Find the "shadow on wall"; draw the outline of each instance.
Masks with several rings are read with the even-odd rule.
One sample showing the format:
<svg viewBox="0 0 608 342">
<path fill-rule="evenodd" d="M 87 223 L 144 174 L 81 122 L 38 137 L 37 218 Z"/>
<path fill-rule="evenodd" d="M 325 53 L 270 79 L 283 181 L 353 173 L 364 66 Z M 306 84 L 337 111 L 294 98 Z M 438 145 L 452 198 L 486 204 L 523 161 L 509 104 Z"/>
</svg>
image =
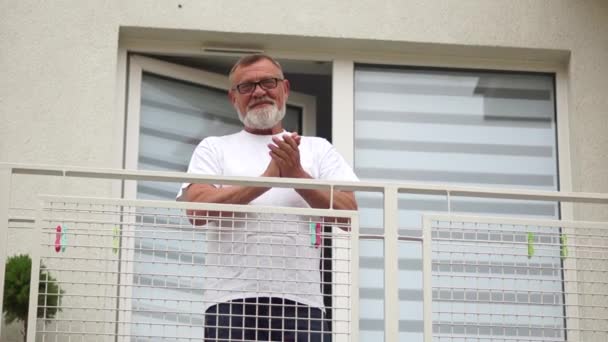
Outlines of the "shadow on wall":
<svg viewBox="0 0 608 342">
<path fill-rule="evenodd" d="M 21 330 L 23 329 L 23 325 L 19 322 L 15 322 L 8 324 L 5 323 L 4 316 L 2 316 L 2 320 L 1 324 L 2 324 L 0 337 L 0 341 L 7 342 L 20 342 L 24 339 L 21 334 Z"/>
</svg>

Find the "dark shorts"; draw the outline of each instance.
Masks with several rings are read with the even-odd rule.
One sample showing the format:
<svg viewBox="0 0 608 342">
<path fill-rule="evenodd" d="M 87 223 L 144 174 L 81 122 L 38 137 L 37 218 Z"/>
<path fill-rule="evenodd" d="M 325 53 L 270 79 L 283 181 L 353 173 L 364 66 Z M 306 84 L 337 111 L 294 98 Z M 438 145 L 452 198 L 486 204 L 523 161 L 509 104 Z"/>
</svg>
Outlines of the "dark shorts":
<svg viewBox="0 0 608 342">
<path fill-rule="evenodd" d="M 271 298 L 264 297 L 240 299 L 212 306 L 205 311 L 205 341 L 287 341 L 310 342 L 331 342 L 328 322 L 324 319 L 323 310 L 289 300 L 278 298 Z"/>
</svg>

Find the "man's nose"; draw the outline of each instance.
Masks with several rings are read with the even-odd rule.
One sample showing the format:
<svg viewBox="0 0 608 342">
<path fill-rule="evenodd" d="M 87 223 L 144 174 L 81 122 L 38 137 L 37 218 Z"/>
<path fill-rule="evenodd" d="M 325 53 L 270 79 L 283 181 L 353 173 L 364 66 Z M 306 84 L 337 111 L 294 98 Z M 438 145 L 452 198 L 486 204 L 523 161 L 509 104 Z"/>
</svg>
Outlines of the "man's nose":
<svg viewBox="0 0 608 342">
<path fill-rule="evenodd" d="M 257 84 L 256 84 L 254 89 L 252 93 L 253 98 L 254 97 L 258 97 L 266 95 L 267 92 L 262 87 L 259 83 Z"/>
</svg>

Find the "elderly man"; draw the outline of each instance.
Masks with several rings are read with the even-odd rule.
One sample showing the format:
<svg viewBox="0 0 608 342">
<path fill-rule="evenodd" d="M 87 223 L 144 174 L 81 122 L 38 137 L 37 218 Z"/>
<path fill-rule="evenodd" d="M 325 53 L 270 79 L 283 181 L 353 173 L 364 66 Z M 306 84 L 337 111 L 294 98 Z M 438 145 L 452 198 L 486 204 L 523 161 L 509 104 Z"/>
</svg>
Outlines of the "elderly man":
<svg viewBox="0 0 608 342">
<path fill-rule="evenodd" d="M 211 219 L 207 226 L 208 234 L 207 268 L 204 300 L 209 306 L 205 312 L 205 339 L 209 341 L 226 340 L 329 341 L 331 336 L 324 318 L 324 309 L 320 287 L 319 259 L 321 250 L 310 244 L 308 225 L 294 223 L 292 228 L 282 230 L 282 235 L 293 234 L 277 240 L 277 234 L 267 233 L 275 227 L 263 227 L 263 219 L 256 226 L 232 222 L 227 229 L 222 223 L 212 226 Z M 357 177 L 343 159 L 325 139 L 301 136 L 284 130 L 282 124 L 291 83 L 284 77 L 280 64 L 269 56 L 261 54 L 244 56 L 233 67 L 229 76 L 231 86 L 228 95 L 244 126 L 243 130 L 235 134 L 204 139 L 195 149 L 188 169 L 190 173 L 213 175 L 278 177 L 356 181 Z M 203 184 L 183 184 L 180 199 L 194 202 L 323 208 L 329 208 L 330 196 L 329 191 L 238 186 L 218 186 Z M 333 200 L 333 209 L 355 210 L 357 206 L 353 193 L 336 191 Z M 202 218 L 220 214 L 188 211 L 196 226 L 208 223 Z M 267 257 L 272 259 L 266 270 L 262 261 Z"/>
</svg>

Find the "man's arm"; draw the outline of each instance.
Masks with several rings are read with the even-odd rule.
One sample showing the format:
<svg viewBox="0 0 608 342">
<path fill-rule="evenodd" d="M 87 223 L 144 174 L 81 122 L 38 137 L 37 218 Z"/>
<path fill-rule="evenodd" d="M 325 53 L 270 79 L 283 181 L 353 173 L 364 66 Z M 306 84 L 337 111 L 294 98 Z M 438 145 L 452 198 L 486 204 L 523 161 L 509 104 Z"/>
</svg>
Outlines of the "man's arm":
<svg viewBox="0 0 608 342">
<path fill-rule="evenodd" d="M 215 186 L 206 184 L 192 184 L 184 190 L 184 199 L 189 202 L 215 203 L 232 204 L 247 204 L 271 189 L 267 187 L 256 187 L 236 186 L 217 188 Z M 190 218 L 191 222 L 196 225 L 203 225 L 207 223 L 207 220 L 196 217 L 201 217 L 210 216 L 219 217 L 220 213 L 216 211 L 203 211 L 187 210 L 187 214 Z M 275 161 L 271 160 L 267 168 L 260 177 L 279 177 L 279 170 Z M 230 213 L 225 213 L 221 216 L 233 215 Z"/>
</svg>

